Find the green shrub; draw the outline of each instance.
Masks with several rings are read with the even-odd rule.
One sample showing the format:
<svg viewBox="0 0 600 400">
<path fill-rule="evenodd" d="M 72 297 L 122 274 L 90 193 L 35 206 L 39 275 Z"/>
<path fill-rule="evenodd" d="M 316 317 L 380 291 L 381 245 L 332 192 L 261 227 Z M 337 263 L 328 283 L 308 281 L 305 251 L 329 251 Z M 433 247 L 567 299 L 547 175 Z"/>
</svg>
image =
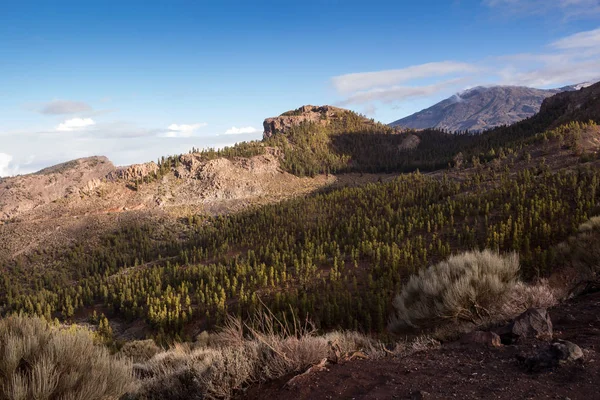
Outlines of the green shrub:
<svg viewBox="0 0 600 400">
<path fill-rule="evenodd" d="M 486 250 L 470 252 L 452 256 L 447 260 L 423 270 L 411 277 L 394 301 L 395 314 L 390 322 L 390 329 L 397 330 L 406 327 L 422 327 L 426 324 L 436 325 L 442 320 L 458 321 L 463 320 L 475 322 L 483 319 L 502 309 L 516 285 L 519 268 L 518 256 L 514 253 L 500 255 Z"/>
<path fill-rule="evenodd" d="M 91 333 L 84 330 L 61 330 L 51 327 L 43 319 L 18 316 L 12 316 L 0 320 L 0 400 L 16 400 L 37 399 L 41 400 L 70 399 L 92 400 L 97 399 L 117 399 L 130 389 L 133 381 L 130 362 L 110 355 L 106 348 L 95 344 Z"/>
</svg>

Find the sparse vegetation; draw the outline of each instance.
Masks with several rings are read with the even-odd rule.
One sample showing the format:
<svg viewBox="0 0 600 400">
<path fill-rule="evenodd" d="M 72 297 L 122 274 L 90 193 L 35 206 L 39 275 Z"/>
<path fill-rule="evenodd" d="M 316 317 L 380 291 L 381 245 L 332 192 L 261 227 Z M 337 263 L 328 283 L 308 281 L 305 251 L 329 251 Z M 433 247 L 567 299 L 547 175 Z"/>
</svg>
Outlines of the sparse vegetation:
<svg viewBox="0 0 600 400">
<path fill-rule="evenodd" d="M 336 362 L 357 356 L 366 357 L 378 357 L 384 354 L 383 345 L 364 335 L 353 332 L 332 332 L 319 336 L 311 323 L 279 321 L 273 314 L 267 312 L 254 317 L 251 322 L 245 323 L 235 318 L 230 318 L 224 328 L 214 336 L 211 346 L 192 347 L 188 344 L 178 345 L 167 351 L 156 355 L 150 361 L 136 366 L 141 375 L 146 376 L 137 395 L 138 399 L 146 400 L 167 398 L 174 399 L 189 399 L 199 395 L 203 398 L 229 398 L 237 391 L 251 384 L 265 381 L 303 372 L 311 366 L 331 362 Z M 422 350 L 434 346 L 435 342 L 419 338 L 415 341 L 414 350 L 411 346 L 399 348 L 399 353 Z"/>
</svg>

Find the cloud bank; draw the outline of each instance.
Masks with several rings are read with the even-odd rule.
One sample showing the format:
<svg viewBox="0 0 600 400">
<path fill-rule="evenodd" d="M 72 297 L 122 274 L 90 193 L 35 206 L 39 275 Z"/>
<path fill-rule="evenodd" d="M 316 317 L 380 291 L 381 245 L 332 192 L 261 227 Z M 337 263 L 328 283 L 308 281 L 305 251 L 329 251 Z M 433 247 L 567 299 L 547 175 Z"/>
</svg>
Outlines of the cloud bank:
<svg viewBox="0 0 600 400">
<path fill-rule="evenodd" d="M 543 88 L 600 80 L 600 29 L 576 33 L 548 44 L 542 52 L 536 53 L 511 54 L 482 60 L 472 63 L 457 61 L 444 61 L 415 65 L 400 69 L 346 74 L 331 78 L 331 84 L 343 99 L 337 103 L 342 106 L 347 106 L 352 104 L 397 103 L 411 99 L 446 95 L 477 85 L 493 84 L 528 86 Z M 497 0 L 504 2 L 513 3 L 509 0 Z"/>
<path fill-rule="evenodd" d="M 11 161 L 12 163 L 13 158 L 10 154 L 0 152 L 0 177 L 12 175 L 14 172 L 10 167 Z"/>
<path fill-rule="evenodd" d="M 332 84 L 337 91 L 344 94 L 376 88 L 390 86 L 421 78 L 445 76 L 453 74 L 461 74 L 471 72 L 475 72 L 479 69 L 477 66 L 465 63 L 452 61 L 441 61 L 412 66 L 406 68 L 373 72 L 354 73 L 337 76 L 332 79 Z"/>
</svg>

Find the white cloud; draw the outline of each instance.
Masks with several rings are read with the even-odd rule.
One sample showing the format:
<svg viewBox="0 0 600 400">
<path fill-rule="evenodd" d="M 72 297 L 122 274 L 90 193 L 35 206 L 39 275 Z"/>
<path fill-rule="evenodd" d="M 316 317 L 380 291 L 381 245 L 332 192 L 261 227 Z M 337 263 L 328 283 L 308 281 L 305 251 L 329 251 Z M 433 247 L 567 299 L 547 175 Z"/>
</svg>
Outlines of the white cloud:
<svg viewBox="0 0 600 400">
<path fill-rule="evenodd" d="M 224 134 L 227 135 L 248 134 L 258 132 L 257 128 L 251 127 L 244 127 L 238 128 L 234 126 L 234 127 L 231 128 L 226 130 Z"/>
<path fill-rule="evenodd" d="M 13 158 L 10 154 L 2 153 L 0 151 L 0 177 L 12 175 L 14 171 L 10 167 L 11 161 L 12 163 Z"/>
<path fill-rule="evenodd" d="M 160 136 L 167 137 L 179 138 L 183 138 L 192 137 L 193 133 L 202 127 L 207 126 L 207 123 L 198 123 L 194 124 L 173 124 L 169 125 L 167 132 L 163 132 Z"/>
<path fill-rule="evenodd" d="M 459 74 L 472 73 L 477 71 L 480 67 L 466 63 L 451 61 L 444 61 L 440 62 L 434 62 L 406 67 L 401 69 L 387 70 L 372 72 L 354 73 L 337 76 L 332 78 L 332 83 L 334 87 L 339 93 L 346 94 L 358 91 L 369 90 L 378 87 L 384 87 L 392 85 L 397 85 L 414 79 L 445 76 L 453 74 Z"/>
<path fill-rule="evenodd" d="M 585 49 L 587 48 L 596 49 L 600 49 L 600 28 L 594 30 L 581 32 L 566 37 L 556 41 L 551 44 L 551 48 L 552 47 L 563 50 Z"/>
<path fill-rule="evenodd" d="M 544 88 L 553 87 L 566 84 L 575 84 L 590 81 L 597 81 L 600 77 L 600 60 L 592 60 L 588 61 L 569 61 L 557 64 L 543 64 L 533 68 L 524 69 L 520 66 L 512 67 L 508 67 L 498 73 L 500 79 L 497 83 L 502 84 L 527 86 Z"/>
<path fill-rule="evenodd" d="M 90 118 L 74 118 L 65 121 L 56 127 L 56 131 L 67 132 L 82 130 L 88 127 L 95 125 L 95 121 Z"/>
<path fill-rule="evenodd" d="M 434 95 L 446 89 L 453 87 L 457 89 L 468 82 L 466 79 L 454 79 L 423 86 L 393 86 L 386 88 L 377 88 L 366 91 L 356 92 L 338 104 L 344 106 L 351 104 L 361 104 L 370 103 L 375 101 L 379 101 L 383 103 L 391 103 L 406 100 L 412 98 Z"/>
</svg>

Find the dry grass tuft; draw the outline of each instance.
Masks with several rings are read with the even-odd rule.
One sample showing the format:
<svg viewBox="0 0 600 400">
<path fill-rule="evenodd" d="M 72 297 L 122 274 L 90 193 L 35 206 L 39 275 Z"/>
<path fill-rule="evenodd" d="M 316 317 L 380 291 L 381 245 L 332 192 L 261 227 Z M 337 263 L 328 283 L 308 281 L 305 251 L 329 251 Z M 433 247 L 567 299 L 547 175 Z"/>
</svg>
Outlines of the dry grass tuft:
<svg viewBox="0 0 600 400">
<path fill-rule="evenodd" d="M 105 347 L 96 345 L 90 332 L 82 330 L 59 330 L 51 327 L 42 319 L 17 316 L 12 316 L 0 320 L 0 400 L 38 399 L 42 400 L 65 399 L 117 399 L 131 389 L 133 381 L 131 363 L 121 358 L 111 356 Z"/>
<path fill-rule="evenodd" d="M 357 353 L 373 356 L 383 354 L 382 345 L 369 338 L 356 332 L 333 332 L 319 337 L 309 321 L 280 321 L 274 315 L 267 311 L 247 324 L 232 318 L 220 332 L 211 337 L 211 346 L 193 348 L 189 345 L 176 345 L 172 349 L 158 354 L 145 363 L 136 365 L 137 372 L 145 377 L 137 398 L 146 400 L 163 398 L 168 395 L 170 399 L 209 398 L 229 398 L 237 391 L 253 383 L 280 378 L 287 375 L 302 372 L 326 359 L 336 361 L 351 353 Z"/>
<path fill-rule="evenodd" d="M 530 308 L 548 308 L 558 304 L 561 297 L 558 290 L 550 286 L 547 280 L 543 279 L 534 284 L 527 284 L 519 281 L 508 293 L 501 307 L 500 311 L 493 319 L 510 319 L 522 313 Z"/>
</svg>

